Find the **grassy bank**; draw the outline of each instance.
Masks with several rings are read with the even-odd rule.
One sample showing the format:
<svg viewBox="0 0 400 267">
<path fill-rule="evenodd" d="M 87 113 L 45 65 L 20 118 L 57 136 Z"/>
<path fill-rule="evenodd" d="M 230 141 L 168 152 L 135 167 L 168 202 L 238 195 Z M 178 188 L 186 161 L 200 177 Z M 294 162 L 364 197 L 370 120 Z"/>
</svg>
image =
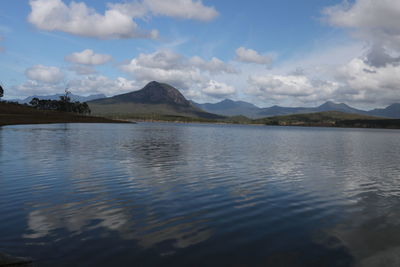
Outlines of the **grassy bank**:
<svg viewBox="0 0 400 267">
<path fill-rule="evenodd" d="M 400 129 L 400 120 L 396 119 L 389 119 L 371 116 L 346 113 L 335 111 L 327 111 L 323 112 L 304 114 L 298 114 L 265 118 L 251 121 L 267 125 L 290 126 L 298 126 L 321 127 L 331 127 L 354 128 L 377 128 Z"/>
<path fill-rule="evenodd" d="M 51 111 L 38 110 L 31 107 L 12 103 L 0 102 L 0 126 L 8 125 L 29 124 L 37 124 L 60 123 L 126 123 L 128 121 L 116 120 L 100 117 L 87 116 L 70 113 Z"/>
</svg>

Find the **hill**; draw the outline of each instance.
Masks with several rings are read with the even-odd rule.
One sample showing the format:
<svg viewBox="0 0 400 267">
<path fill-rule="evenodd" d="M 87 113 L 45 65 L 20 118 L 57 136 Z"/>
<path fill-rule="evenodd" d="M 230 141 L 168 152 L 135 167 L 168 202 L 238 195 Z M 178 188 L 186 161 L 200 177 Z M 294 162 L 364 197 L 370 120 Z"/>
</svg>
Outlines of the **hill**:
<svg viewBox="0 0 400 267">
<path fill-rule="evenodd" d="M 384 117 L 389 118 L 393 118 L 397 119 L 400 118 L 400 105 L 399 103 L 395 103 L 383 109 L 376 109 L 366 112 L 370 115 Z"/>
<path fill-rule="evenodd" d="M 260 117 L 267 117 L 285 115 L 298 114 L 315 113 L 329 111 L 337 111 L 347 113 L 351 113 L 365 115 L 368 113 L 365 111 L 353 108 L 343 103 L 338 104 L 331 101 L 328 101 L 323 104 L 319 106 L 310 108 L 304 107 L 287 107 L 273 106 L 268 108 L 264 108 L 260 110 L 260 111 L 257 115 Z M 400 112 L 399 115 L 400 117 Z"/>
<path fill-rule="evenodd" d="M 260 112 L 260 108 L 250 103 L 242 101 L 235 101 L 228 99 L 222 101 L 217 103 L 207 103 L 201 104 L 191 101 L 194 105 L 208 112 L 209 112 L 225 116 L 245 116 L 251 118 L 256 118 L 258 113 Z"/>
<path fill-rule="evenodd" d="M 355 114 L 341 112 L 335 111 L 326 111 L 322 112 L 303 114 L 298 114 L 282 116 L 278 116 L 266 118 L 252 121 L 258 123 L 269 125 L 292 126 L 308 126 L 331 127 L 350 127 L 373 128 L 400 128 L 400 120 L 392 120 L 384 119 L 372 116 Z"/>
<path fill-rule="evenodd" d="M 93 114 L 111 117 L 141 119 L 161 119 L 168 118 L 173 119 L 174 117 L 178 118 L 185 117 L 210 120 L 219 119 L 223 119 L 226 117 L 206 112 L 195 106 L 189 101 L 175 88 L 167 84 L 154 81 L 147 84 L 143 89 L 129 93 L 117 95 L 109 98 L 98 99 L 93 101 L 88 102 L 90 108 Z"/>
<path fill-rule="evenodd" d="M 277 106 L 277 105 L 265 108 L 260 108 L 250 103 L 242 101 L 235 101 L 228 99 L 222 101 L 217 103 L 208 103 L 200 104 L 192 101 L 194 105 L 208 112 L 226 116 L 245 116 L 249 118 L 256 119 L 267 117 L 286 115 L 299 114 L 314 113 L 328 111 L 335 111 L 365 115 L 376 115 L 374 114 L 370 114 L 366 111 L 353 108 L 343 103 L 338 104 L 331 101 L 326 102 L 320 106 L 314 107 L 287 107 Z M 397 112 L 392 112 L 394 117 L 400 118 L 400 110 Z"/>
<path fill-rule="evenodd" d="M 50 111 L 38 110 L 32 107 L 13 103 L 0 102 L 0 126 L 8 125 L 25 124 L 33 124 L 56 123 L 117 123 L 115 122 L 122 123 L 121 122 L 125 123 L 125 121 L 120 121 L 112 120 L 100 117 L 95 117 L 79 115 L 72 113 L 59 112 L 55 111 Z"/>
</svg>

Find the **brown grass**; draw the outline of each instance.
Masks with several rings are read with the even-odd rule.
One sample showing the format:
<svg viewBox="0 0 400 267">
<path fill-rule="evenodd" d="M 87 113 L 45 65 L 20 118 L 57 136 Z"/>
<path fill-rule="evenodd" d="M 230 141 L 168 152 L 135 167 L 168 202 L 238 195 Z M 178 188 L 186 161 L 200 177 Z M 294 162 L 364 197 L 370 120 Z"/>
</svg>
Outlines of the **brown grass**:
<svg viewBox="0 0 400 267">
<path fill-rule="evenodd" d="M 0 126 L 8 125 L 27 124 L 37 124 L 60 123 L 129 123 L 126 121 L 114 120 L 101 117 L 97 117 L 80 115 L 69 113 L 53 111 L 49 111 L 37 110 L 31 107 L 17 104 L 11 103 L 0 102 Z"/>
</svg>

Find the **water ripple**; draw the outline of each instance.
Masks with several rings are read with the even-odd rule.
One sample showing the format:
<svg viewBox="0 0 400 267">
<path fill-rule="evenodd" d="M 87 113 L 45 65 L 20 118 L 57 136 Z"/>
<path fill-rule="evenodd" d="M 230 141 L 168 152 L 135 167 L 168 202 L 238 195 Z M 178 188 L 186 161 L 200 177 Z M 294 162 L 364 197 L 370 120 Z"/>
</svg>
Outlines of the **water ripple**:
<svg viewBox="0 0 400 267">
<path fill-rule="evenodd" d="M 139 264 L 145 266 L 173 265 L 178 266 L 264 265 L 272 262 L 295 266 L 346 266 L 366 262 L 374 262 L 385 256 L 389 261 L 400 246 L 400 204 L 400 172 L 399 161 L 400 137 L 396 131 L 347 129 L 262 127 L 245 126 L 154 124 L 143 123 L 134 125 L 70 124 L 0 127 L 0 202 L 1 222 L 0 251 L 36 258 L 39 266 L 66 265 L 102 266 Z M 361 244 L 367 241 L 374 244 L 374 250 Z"/>
</svg>

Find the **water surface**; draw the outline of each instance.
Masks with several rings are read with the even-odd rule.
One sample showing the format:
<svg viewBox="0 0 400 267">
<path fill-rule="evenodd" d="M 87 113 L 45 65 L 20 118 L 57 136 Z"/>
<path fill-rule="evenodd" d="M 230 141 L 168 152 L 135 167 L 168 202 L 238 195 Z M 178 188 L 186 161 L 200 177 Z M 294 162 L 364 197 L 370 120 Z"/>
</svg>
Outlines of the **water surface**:
<svg viewBox="0 0 400 267">
<path fill-rule="evenodd" d="M 400 131 L 392 130 L 274 127 L 192 124 L 140 123 L 136 124 L 68 124 L 9 126 L 0 129 L 0 251 L 15 255 L 32 257 L 38 266 L 307 266 L 400 266 Z"/>
</svg>

